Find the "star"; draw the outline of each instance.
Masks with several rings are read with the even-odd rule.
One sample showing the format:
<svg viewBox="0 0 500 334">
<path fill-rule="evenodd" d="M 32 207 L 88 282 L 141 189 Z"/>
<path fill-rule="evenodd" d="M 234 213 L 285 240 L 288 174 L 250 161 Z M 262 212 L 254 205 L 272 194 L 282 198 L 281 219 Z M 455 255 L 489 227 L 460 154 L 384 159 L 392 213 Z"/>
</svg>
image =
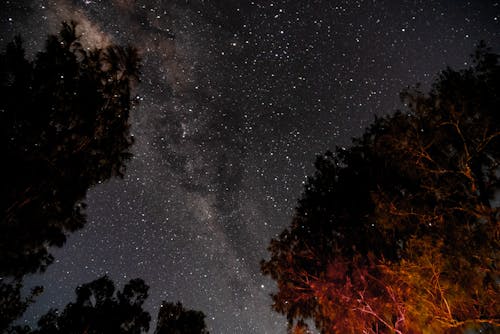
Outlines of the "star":
<svg viewBox="0 0 500 334">
<path fill-rule="evenodd" d="M 74 287 L 106 273 L 120 286 L 133 277 L 142 277 L 150 286 L 151 314 L 156 315 L 162 300 L 179 301 L 190 308 L 205 312 L 210 333 L 286 333 L 286 318 L 271 311 L 273 284 L 260 274 L 259 261 L 268 256 L 266 249 L 270 240 L 288 226 L 307 175 L 313 174 L 315 156 L 338 146 L 348 146 L 352 137 L 359 135 L 375 116 L 387 114 L 401 107 L 398 94 L 405 87 L 420 82 L 425 88 L 445 65 L 461 68 L 479 39 L 498 49 L 499 25 L 499 6 L 493 1 L 435 0 L 431 1 L 275 1 L 271 3 L 252 1 L 89 1 L 33 1 L 7 1 L 1 5 L 1 46 L 20 33 L 30 48 L 41 49 L 46 35 L 55 31 L 62 20 L 77 19 L 83 37 L 90 47 L 104 47 L 110 43 L 129 44 L 139 48 L 142 58 L 142 80 L 133 93 L 137 104 L 132 113 L 133 159 L 128 163 L 125 179 L 112 179 L 91 189 L 87 196 L 87 226 L 73 234 L 62 248 L 53 250 L 56 260 L 45 273 L 31 277 L 28 283 L 45 285 L 45 292 L 25 314 L 22 320 L 31 324 L 50 307 L 62 307 L 72 299 Z"/>
</svg>

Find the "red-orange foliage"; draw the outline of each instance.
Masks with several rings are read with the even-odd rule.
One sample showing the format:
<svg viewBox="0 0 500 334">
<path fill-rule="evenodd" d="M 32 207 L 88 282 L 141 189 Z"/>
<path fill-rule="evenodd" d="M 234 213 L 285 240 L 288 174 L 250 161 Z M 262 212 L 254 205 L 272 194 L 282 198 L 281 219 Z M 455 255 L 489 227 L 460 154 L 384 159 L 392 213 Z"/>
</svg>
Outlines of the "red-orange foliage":
<svg viewBox="0 0 500 334">
<path fill-rule="evenodd" d="M 428 96 L 416 91 L 404 92 L 403 99 L 411 110 L 377 120 L 349 150 L 341 149 L 318 158 L 315 177 L 309 180 L 291 226 L 270 244 L 271 260 L 262 262 L 262 271 L 277 281 L 279 290 L 273 297 L 275 310 L 287 315 L 291 327 L 304 328 L 303 319 L 312 319 L 321 333 L 462 333 L 466 327 L 489 331 L 500 330 L 500 273 L 498 266 L 500 239 L 499 211 L 500 178 L 500 94 L 500 67 L 495 56 L 481 46 L 474 57 L 476 67 L 461 71 L 445 70 Z"/>
</svg>

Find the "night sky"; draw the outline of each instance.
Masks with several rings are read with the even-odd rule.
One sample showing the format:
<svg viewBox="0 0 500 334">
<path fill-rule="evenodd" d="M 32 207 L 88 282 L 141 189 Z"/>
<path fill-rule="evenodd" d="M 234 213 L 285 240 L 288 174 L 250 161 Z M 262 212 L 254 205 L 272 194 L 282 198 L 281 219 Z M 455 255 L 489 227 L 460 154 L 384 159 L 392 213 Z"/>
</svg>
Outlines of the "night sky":
<svg viewBox="0 0 500 334">
<path fill-rule="evenodd" d="M 87 197 L 88 225 L 70 236 L 64 248 L 52 250 L 56 260 L 43 275 L 29 276 L 27 285 L 42 284 L 46 291 L 23 317 L 30 324 L 50 307 L 60 308 L 73 299 L 75 286 L 107 274 L 120 286 L 131 278 L 142 277 L 151 287 L 147 307 L 154 319 L 161 300 L 180 301 L 187 307 L 205 312 L 210 333 L 286 333 L 286 319 L 271 311 L 269 294 L 275 289 L 273 282 L 259 273 L 259 261 L 267 256 L 266 248 L 270 240 L 288 226 L 306 177 L 312 174 L 315 155 L 350 143 L 376 117 L 400 109 L 399 91 L 420 81 L 426 90 L 437 72 L 448 66 L 463 68 L 478 41 L 483 39 L 498 52 L 500 45 L 500 1 L 461 0 L 255 1 L 219 0 L 215 1 L 75 0 L 38 1 L 2 0 L 0 19 L 2 48 L 17 33 L 22 33 L 29 56 L 41 49 L 47 33 L 57 33 L 61 20 L 79 20 L 81 37 L 88 46 L 101 47 L 110 43 L 131 44 L 139 49 L 143 58 L 142 81 L 134 92 L 139 103 L 132 114 L 132 132 L 136 140 L 124 179 L 112 179 L 90 190 Z"/>
</svg>

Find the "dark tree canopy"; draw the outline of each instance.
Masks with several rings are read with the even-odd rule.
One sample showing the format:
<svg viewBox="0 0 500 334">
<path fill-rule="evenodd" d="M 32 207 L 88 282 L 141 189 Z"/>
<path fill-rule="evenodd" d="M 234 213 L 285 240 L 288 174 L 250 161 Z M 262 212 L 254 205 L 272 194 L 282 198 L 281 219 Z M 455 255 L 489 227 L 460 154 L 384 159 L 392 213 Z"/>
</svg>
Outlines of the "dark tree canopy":
<svg viewBox="0 0 500 334">
<path fill-rule="evenodd" d="M 108 277 L 104 276 L 92 282 L 84 284 L 76 289 L 76 301 L 68 304 L 62 312 L 53 309 L 39 319 L 38 324 L 39 328 L 31 333 L 36 334 L 59 334 L 86 333 L 93 334 L 116 333 L 146 333 L 149 329 L 150 317 L 149 313 L 143 310 L 143 305 L 148 295 L 149 288 L 142 279 L 130 280 L 124 287 L 122 291 L 115 292 L 115 285 Z"/>
<path fill-rule="evenodd" d="M 171 303 L 163 302 L 160 307 L 155 334 L 209 334 L 204 321 L 205 316 L 201 311 L 186 310 L 181 303 Z"/>
<path fill-rule="evenodd" d="M 33 288 L 29 296 L 25 297 L 22 296 L 22 283 L 19 281 L 10 282 L 5 282 L 0 278 L 0 331 L 3 332 L 7 330 L 10 326 L 10 324 L 20 317 L 26 310 L 29 305 L 33 303 L 36 296 L 42 292 L 41 286 Z"/>
<path fill-rule="evenodd" d="M 354 140 L 352 148 L 328 152 L 316 160 L 316 174 L 308 180 L 291 224 L 269 247 L 271 259 L 262 262 L 262 272 L 278 282 L 278 291 L 273 297 L 273 308 L 288 317 L 291 331 L 298 333 L 306 332 L 305 319 L 311 319 L 322 333 L 461 333 L 467 328 L 480 328 L 485 331 L 500 326 L 499 248 L 500 244 L 499 208 L 500 196 L 500 68 L 497 57 L 481 43 L 473 57 L 474 67 L 457 71 L 448 68 L 440 74 L 428 95 L 413 88 L 401 93 L 408 110 L 376 120 L 361 138 Z"/>
<path fill-rule="evenodd" d="M 92 334 L 133 334 L 148 333 L 150 326 L 151 315 L 143 308 L 148 295 L 149 288 L 142 279 L 132 279 L 125 285 L 121 291 L 117 291 L 113 282 L 106 275 L 89 283 L 79 286 L 76 290 L 76 301 L 70 303 L 61 311 L 53 309 L 39 319 L 38 328 L 33 330 L 27 326 L 15 326 L 9 328 L 8 333 L 17 334 L 79 334 L 83 333 Z M 204 320 L 205 316 L 202 312 L 185 309 L 181 303 L 174 304 L 165 302 L 161 303 L 155 334 L 208 334 Z"/>
<path fill-rule="evenodd" d="M 133 141 L 129 131 L 129 113 L 133 105 L 131 98 L 131 86 L 138 81 L 139 59 L 136 49 L 112 45 L 99 49 L 90 50 L 82 46 L 75 30 L 76 23 L 64 23 L 60 33 L 48 37 L 45 48 L 33 61 L 27 60 L 20 38 L 16 38 L 0 56 L 0 83 L 3 94 L 0 100 L 0 143 L 3 154 L 4 183 L 1 189 L 0 214 L 0 332 L 16 334 L 73 334 L 145 333 L 149 330 L 151 317 L 143 308 L 149 288 L 142 279 L 130 280 L 121 291 L 116 291 L 114 283 L 106 276 L 76 288 L 76 301 L 68 304 L 62 311 L 52 310 L 39 319 L 37 329 L 12 325 L 41 292 L 42 287 L 35 287 L 27 297 L 22 295 L 22 279 L 27 274 L 42 271 L 53 261 L 47 248 L 64 244 L 67 234 L 83 227 L 85 223 L 85 195 L 89 188 L 114 176 L 123 176 L 126 161 L 131 157 L 129 150 Z M 163 302 L 156 333 L 207 334 L 203 313 L 184 309 L 180 303 L 174 304 Z"/>
<path fill-rule="evenodd" d="M 21 277 L 26 274 L 41 271 L 52 262 L 52 257 L 47 250 L 49 246 L 62 246 L 68 233 L 80 228 L 85 224 L 84 199 L 89 187 L 115 176 L 123 176 L 126 161 L 131 156 L 129 149 L 133 140 L 129 133 L 129 113 L 131 109 L 131 85 L 138 80 L 139 59 L 135 48 L 112 45 L 99 49 L 90 50 L 82 46 L 75 31 L 75 24 L 64 23 L 59 35 L 48 36 L 44 51 L 37 54 L 33 62 L 26 59 L 20 38 L 16 38 L 0 56 L 0 87 L 2 94 L 0 101 L 0 148 L 3 154 L 2 163 L 5 177 L 1 190 L 0 213 L 0 276 Z"/>
</svg>

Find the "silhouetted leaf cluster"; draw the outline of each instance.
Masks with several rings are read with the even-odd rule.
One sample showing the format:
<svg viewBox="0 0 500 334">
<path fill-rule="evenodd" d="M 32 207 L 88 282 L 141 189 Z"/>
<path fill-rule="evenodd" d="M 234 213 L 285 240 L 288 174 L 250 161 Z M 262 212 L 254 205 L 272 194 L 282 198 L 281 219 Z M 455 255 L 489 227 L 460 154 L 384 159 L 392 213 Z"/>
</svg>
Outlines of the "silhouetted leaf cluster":
<svg viewBox="0 0 500 334">
<path fill-rule="evenodd" d="M 0 226 L 0 274 L 21 277 L 25 274 L 43 270 L 53 260 L 47 249 L 51 246 L 62 246 L 66 239 L 66 234 L 82 227 L 85 223 L 84 198 L 89 187 L 115 176 L 123 176 L 125 161 L 131 157 L 129 149 L 133 141 L 129 133 L 129 113 L 132 106 L 130 92 L 132 82 L 137 81 L 139 63 L 137 51 L 129 46 L 125 48 L 114 45 L 101 49 L 90 50 L 82 46 L 75 31 L 75 24 L 64 23 L 59 35 L 49 36 L 44 51 L 38 53 L 32 62 L 26 59 L 20 38 L 16 38 L 0 56 L 0 87 L 2 94 L 0 101 L 0 143 L 3 156 L 4 183 L 1 189 Z"/>
<path fill-rule="evenodd" d="M 50 311 L 39 319 L 38 323 L 39 329 L 35 330 L 33 334 L 82 333 L 143 333 L 149 330 L 150 315 L 143 309 L 143 305 L 148 295 L 148 287 L 143 280 L 139 279 L 132 280 L 124 286 L 123 290 L 115 293 L 115 286 L 110 279 L 105 276 L 92 282 L 84 284 L 76 289 L 76 301 L 67 305 L 63 311 L 59 313 L 55 310 Z"/>
<path fill-rule="evenodd" d="M 180 302 L 175 304 L 171 303 L 163 302 L 160 307 L 155 334 L 208 334 L 204 320 L 205 316 L 201 311 L 185 310 Z"/>
<path fill-rule="evenodd" d="M 89 188 L 114 176 L 123 176 L 126 161 L 131 157 L 129 150 L 133 140 L 129 133 L 129 113 L 133 105 L 131 98 L 131 86 L 138 81 L 139 61 L 137 51 L 130 47 L 123 48 L 115 45 L 90 50 L 82 46 L 75 30 L 76 23 L 64 23 L 58 36 L 49 36 L 44 51 L 37 54 L 34 61 L 27 61 L 20 38 L 16 38 L 0 56 L 0 83 L 3 94 L 0 100 L 0 143 L 3 154 L 2 165 L 6 176 L 1 190 L 0 223 L 0 331 L 13 334 L 72 334 L 145 333 L 149 330 L 151 317 L 143 308 L 149 288 L 142 279 L 135 279 L 128 282 L 121 291 L 116 291 L 114 283 L 106 276 L 76 288 L 76 301 L 68 304 L 62 311 L 52 309 L 38 320 L 38 328 L 33 330 L 28 326 L 12 325 L 43 290 L 36 286 L 27 297 L 22 294 L 22 281 L 26 274 L 42 271 L 54 260 L 47 250 L 51 246 L 62 247 L 68 234 L 85 225 L 84 198 Z M 163 302 L 158 318 L 157 333 L 207 334 L 203 313 L 184 309 L 180 303 L 174 304 Z"/>
<path fill-rule="evenodd" d="M 26 310 L 29 305 L 34 302 L 35 297 L 42 292 L 41 286 L 33 288 L 29 296 L 25 297 L 22 296 L 22 284 L 19 280 L 9 281 L 6 279 L 0 279 L 0 330 L 2 331 L 7 329 L 11 323 L 21 316 Z"/>
<path fill-rule="evenodd" d="M 474 67 L 457 71 L 448 68 L 440 74 L 429 94 L 424 94 L 417 89 L 408 89 L 402 93 L 402 99 L 409 110 L 375 120 L 361 138 L 354 140 L 352 148 L 340 148 L 317 158 L 315 176 L 309 178 L 291 224 L 269 247 L 271 259 L 262 262 L 262 272 L 278 282 L 278 291 L 273 297 L 275 310 L 288 316 L 291 330 L 304 330 L 304 319 L 311 318 L 322 333 L 427 333 L 461 332 L 465 328 L 490 329 L 500 324 L 499 252 L 500 136 L 500 69 L 498 57 L 481 44 L 473 55 Z"/>
<path fill-rule="evenodd" d="M 150 327 L 151 315 L 142 308 L 148 296 L 149 288 L 142 279 L 132 279 L 125 285 L 121 291 L 117 291 L 113 282 L 106 275 L 89 283 L 79 286 L 76 290 L 76 301 L 70 303 L 61 311 L 52 309 L 38 320 L 38 328 L 33 330 L 27 326 L 18 326 L 10 329 L 10 333 L 21 334 L 78 334 L 82 333 L 93 334 L 125 333 L 130 334 L 148 333 Z M 204 321 L 204 316 L 202 312 L 187 310 L 179 303 L 175 304 L 163 302 L 159 312 L 155 334 L 208 334 Z"/>
</svg>

